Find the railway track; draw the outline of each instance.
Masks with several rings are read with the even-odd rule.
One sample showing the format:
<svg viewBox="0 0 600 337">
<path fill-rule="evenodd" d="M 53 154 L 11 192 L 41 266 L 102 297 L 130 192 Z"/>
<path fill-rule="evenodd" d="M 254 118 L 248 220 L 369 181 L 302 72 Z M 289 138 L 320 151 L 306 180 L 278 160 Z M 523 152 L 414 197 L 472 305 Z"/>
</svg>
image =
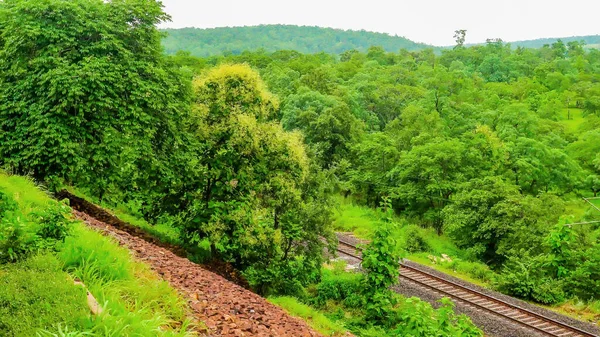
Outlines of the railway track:
<svg viewBox="0 0 600 337">
<path fill-rule="evenodd" d="M 512 304 L 505 301 L 461 285 L 415 268 L 402 263 L 400 265 L 400 278 L 419 285 L 433 291 L 481 310 L 503 318 L 524 327 L 541 335 L 559 337 L 597 337 L 599 336 L 588 332 L 534 312 L 529 310 Z M 339 243 L 337 251 L 354 259 L 362 260 L 360 255 L 362 250 L 351 243 L 338 239 Z"/>
</svg>

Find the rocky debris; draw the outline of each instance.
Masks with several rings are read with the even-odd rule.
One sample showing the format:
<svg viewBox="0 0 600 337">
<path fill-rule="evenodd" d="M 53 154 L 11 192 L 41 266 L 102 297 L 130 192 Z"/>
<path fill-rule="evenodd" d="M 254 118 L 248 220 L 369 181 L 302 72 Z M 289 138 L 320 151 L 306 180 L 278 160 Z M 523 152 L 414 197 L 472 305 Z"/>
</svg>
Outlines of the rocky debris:
<svg viewBox="0 0 600 337">
<path fill-rule="evenodd" d="M 87 214 L 74 210 L 76 217 L 84 221 L 87 225 L 115 238 L 119 243 L 132 251 L 137 258 L 143 261 L 181 293 L 187 297 L 190 306 L 199 320 L 203 321 L 208 329 L 207 334 L 211 336 L 237 337 L 250 336 L 298 336 L 305 337 L 321 335 L 310 328 L 304 321 L 290 316 L 282 309 L 268 302 L 263 298 L 184 258 L 177 255 L 166 248 L 158 246 L 143 239 L 113 226 L 97 220 Z"/>
<path fill-rule="evenodd" d="M 163 242 L 151 234 L 140 228 L 132 225 L 120 219 L 106 210 L 88 201 L 73 194 L 66 190 L 62 190 L 54 195 L 59 200 L 64 199 L 68 199 L 72 208 L 80 212 L 85 213 L 97 220 L 110 225 L 115 228 L 121 230 L 155 245 L 166 249 L 181 257 L 186 257 L 187 253 L 184 249 L 175 245 Z M 250 288 L 245 279 L 229 264 L 218 261 L 214 261 L 207 265 L 203 265 L 203 267 L 247 289 Z"/>
<path fill-rule="evenodd" d="M 439 257 L 432 255 L 428 255 L 428 259 L 434 264 L 438 264 L 442 262 L 446 262 L 451 263 L 453 260 L 446 254 L 441 254 L 441 257 Z"/>
<path fill-rule="evenodd" d="M 86 290 L 87 298 L 87 303 L 91 313 L 96 316 L 101 314 L 103 313 L 103 309 L 100 305 L 96 299 L 83 283 L 79 280 L 75 279 L 74 282 L 75 285 L 81 286 Z"/>
</svg>

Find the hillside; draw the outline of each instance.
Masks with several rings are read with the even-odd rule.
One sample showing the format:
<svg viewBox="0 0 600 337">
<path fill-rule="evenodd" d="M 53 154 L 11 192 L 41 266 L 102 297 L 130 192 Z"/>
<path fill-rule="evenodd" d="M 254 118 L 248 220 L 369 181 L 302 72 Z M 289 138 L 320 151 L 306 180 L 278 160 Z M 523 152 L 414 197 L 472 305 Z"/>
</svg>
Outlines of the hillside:
<svg viewBox="0 0 600 337">
<path fill-rule="evenodd" d="M 180 50 L 186 50 L 197 56 L 217 55 L 227 51 L 239 55 L 242 51 L 264 49 L 271 52 L 279 50 L 295 50 L 302 53 L 314 53 L 323 52 L 336 54 L 353 49 L 365 51 L 372 46 L 382 46 L 386 51 L 395 52 L 404 49 L 412 51 L 428 48 L 433 46 L 411 41 L 403 37 L 393 36 L 387 34 L 362 31 L 356 31 L 304 26 L 282 25 L 259 25 L 261 26 L 238 27 L 228 27 L 208 29 L 191 28 L 175 29 L 165 29 L 166 36 L 163 40 L 163 45 L 167 54 L 173 54 Z"/>
<path fill-rule="evenodd" d="M 600 48 L 600 35 L 590 35 L 586 36 L 579 36 L 556 38 L 543 38 L 539 39 L 510 42 L 513 47 L 538 48 L 542 47 L 545 45 L 550 45 L 560 39 L 565 43 L 573 41 L 584 41 L 587 48 Z"/>
</svg>

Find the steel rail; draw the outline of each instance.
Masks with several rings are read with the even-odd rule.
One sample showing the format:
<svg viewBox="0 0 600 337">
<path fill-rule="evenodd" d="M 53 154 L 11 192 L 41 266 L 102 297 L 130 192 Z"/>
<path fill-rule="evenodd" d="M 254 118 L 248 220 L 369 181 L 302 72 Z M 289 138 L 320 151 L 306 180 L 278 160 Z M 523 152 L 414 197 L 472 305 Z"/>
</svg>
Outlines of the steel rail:
<svg viewBox="0 0 600 337">
<path fill-rule="evenodd" d="M 519 324 L 527 328 L 531 329 L 549 336 L 558 336 L 573 337 L 577 336 L 588 337 L 598 337 L 598 336 L 548 317 L 542 315 L 492 296 L 429 273 L 407 265 L 400 262 L 400 271 L 404 269 L 420 275 L 425 279 L 419 279 L 413 276 L 407 275 L 400 272 L 401 277 L 437 292 L 456 299 L 467 304 L 491 313 Z M 345 241 L 338 238 L 338 242 L 355 250 L 362 252 L 362 249 L 351 243 Z M 501 307 L 493 309 L 476 302 L 481 302 L 481 299 Z M 338 248 L 338 251 L 361 261 L 361 257 Z M 449 289 L 442 289 L 426 281 L 436 282 L 452 287 Z M 542 322 L 535 325 L 524 321 L 532 318 Z M 500 312 L 508 310 L 507 309 L 511 312 L 512 316 Z M 475 296 L 475 298 L 467 299 L 470 295 Z M 461 292 L 466 293 L 462 295 L 456 295 Z M 455 293 L 449 292 L 453 290 Z M 549 324 L 549 326 L 543 326 Z"/>
</svg>

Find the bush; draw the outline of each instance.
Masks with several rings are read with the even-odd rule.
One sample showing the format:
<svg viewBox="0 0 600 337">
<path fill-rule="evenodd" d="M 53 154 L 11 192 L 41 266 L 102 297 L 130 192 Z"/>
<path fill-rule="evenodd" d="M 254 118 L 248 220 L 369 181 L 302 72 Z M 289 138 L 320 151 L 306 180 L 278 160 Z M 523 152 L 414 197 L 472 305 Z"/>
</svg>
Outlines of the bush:
<svg viewBox="0 0 600 337">
<path fill-rule="evenodd" d="M 566 280 L 566 289 L 568 293 L 581 299 L 588 300 L 600 298 L 600 245 L 596 245 L 586 251 L 582 251 L 582 255 L 586 258 L 584 261 L 579 263 L 575 270 L 572 271 Z"/>
<path fill-rule="evenodd" d="M 397 312 L 399 323 L 394 330 L 394 336 L 420 336 L 424 337 L 433 336 L 449 336 L 474 337 L 483 335 L 480 330 L 475 327 L 467 316 L 463 315 L 456 315 L 453 310 L 454 305 L 449 299 L 445 298 L 441 300 L 441 307 L 436 310 L 428 303 L 415 298 L 406 299 L 403 305 Z"/>
<path fill-rule="evenodd" d="M 33 212 L 27 216 L 21 212 L 15 200 L 8 194 L 0 191 L 0 263 L 15 262 L 21 260 L 34 253 L 44 249 L 54 249 L 58 242 L 62 242 L 69 234 L 72 221 L 70 218 L 70 208 L 64 204 L 52 201 L 48 203 L 46 207 L 39 211 Z"/>
<path fill-rule="evenodd" d="M 432 250 L 431 248 L 424 238 L 421 232 L 417 227 L 413 226 L 409 226 L 405 233 L 405 240 L 404 247 L 407 252 L 412 253 L 423 252 Z"/>
<path fill-rule="evenodd" d="M 36 221 L 40 226 L 37 233 L 42 239 L 58 241 L 64 242 L 65 238 L 70 234 L 73 221 L 71 217 L 71 210 L 67 204 L 62 202 L 60 203 L 52 203 L 46 208 L 40 212 L 34 214 Z"/>
<path fill-rule="evenodd" d="M 531 261 L 520 261 L 513 257 L 512 256 L 507 263 L 497 282 L 497 286 L 498 290 L 506 294 L 521 298 L 530 299 L 532 298 L 533 291 L 536 286 L 536 277 L 532 274 L 535 270 Z"/>
<path fill-rule="evenodd" d="M 0 189 L 0 221 L 4 218 L 6 213 L 13 212 L 18 209 L 18 206 L 16 202 L 9 194 L 5 192 Z"/>
<path fill-rule="evenodd" d="M 324 306 L 327 301 L 332 300 L 338 301 L 346 303 L 351 307 L 359 307 L 365 304 L 364 297 L 360 296 L 361 288 L 362 275 L 346 273 L 335 273 L 325 270 L 323 273 L 323 278 L 316 288 L 316 296 L 310 300 L 318 306 Z"/>
<path fill-rule="evenodd" d="M 565 296 L 562 282 L 545 276 L 543 267 L 544 263 L 544 256 L 539 256 L 532 258 L 526 255 L 522 257 L 510 257 L 496 284 L 499 291 L 503 293 L 521 298 L 531 300 L 545 304 L 554 304 L 559 303 L 565 300 Z"/>
<path fill-rule="evenodd" d="M 0 263 L 15 262 L 21 259 L 37 249 L 39 244 L 39 237 L 28 228 L 28 224 L 24 221 L 24 217 L 19 210 L 18 205 L 11 195 L 0 190 Z"/>
<path fill-rule="evenodd" d="M 441 261 L 441 265 L 443 266 L 467 275 L 476 279 L 486 282 L 493 282 L 495 278 L 494 272 L 486 265 L 481 262 L 477 262 L 465 261 L 458 259 L 453 259 L 451 262 Z"/>
<path fill-rule="evenodd" d="M 535 285 L 533 289 L 531 296 L 534 301 L 544 304 L 555 304 L 560 303 L 565 301 L 565 293 L 563 289 L 563 281 L 553 279 L 545 278 L 538 281 Z"/>
</svg>

